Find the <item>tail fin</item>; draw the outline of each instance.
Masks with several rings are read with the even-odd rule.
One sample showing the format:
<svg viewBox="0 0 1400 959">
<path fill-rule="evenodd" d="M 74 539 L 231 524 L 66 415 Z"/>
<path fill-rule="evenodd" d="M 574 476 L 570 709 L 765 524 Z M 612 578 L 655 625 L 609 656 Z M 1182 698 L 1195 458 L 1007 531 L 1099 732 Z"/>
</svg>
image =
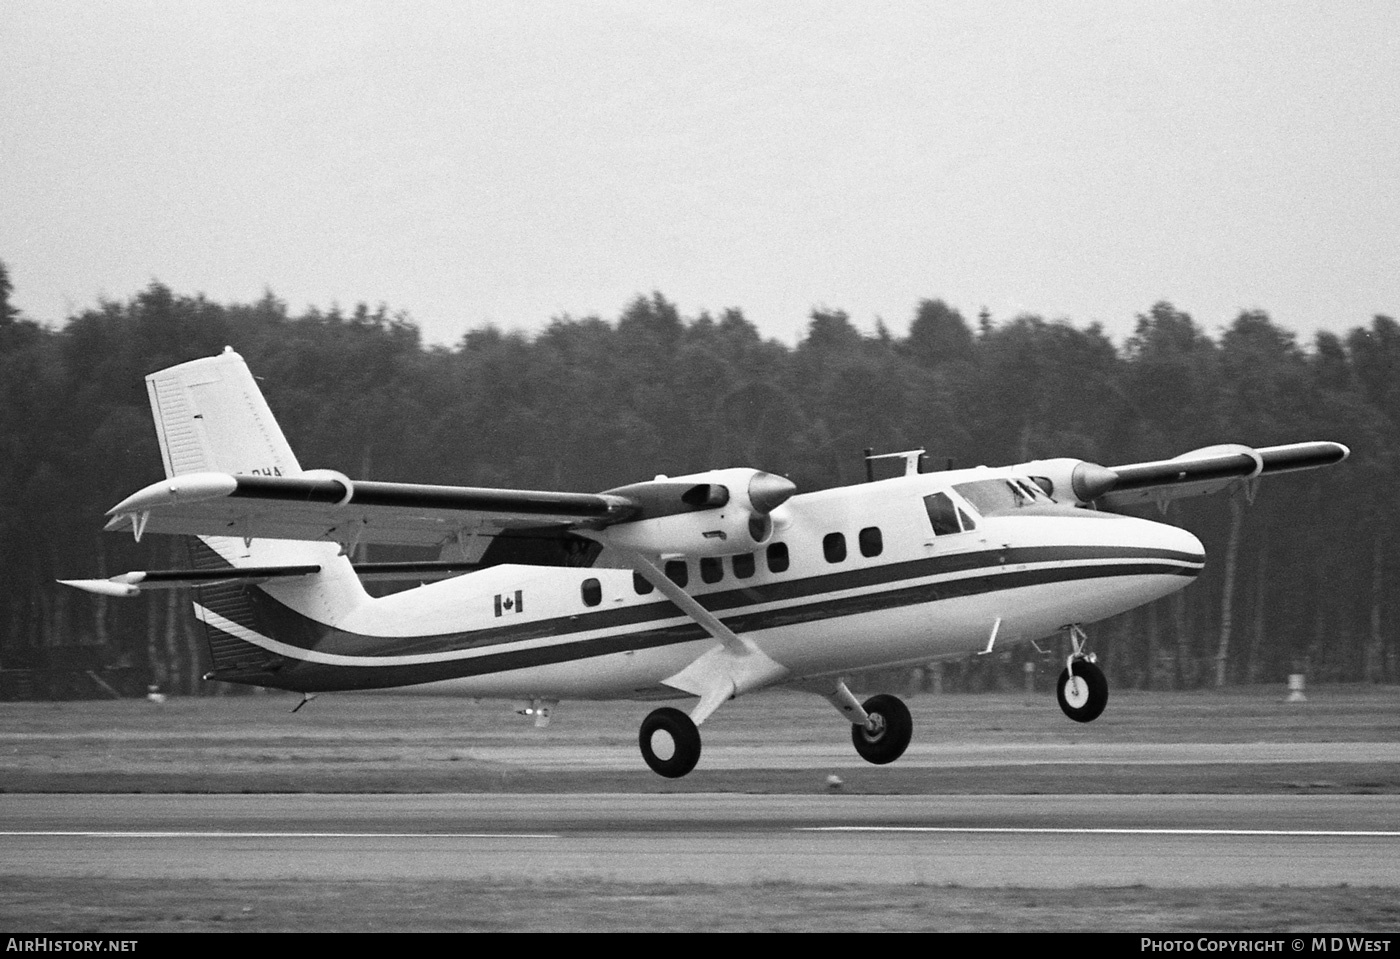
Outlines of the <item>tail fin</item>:
<svg viewBox="0 0 1400 959">
<path fill-rule="evenodd" d="M 148 375 L 146 382 L 167 477 L 202 471 L 296 477 L 304 472 L 242 357 L 228 347 L 221 355 L 191 361 Z M 246 540 L 236 536 L 200 536 L 211 553 L 195 548 L 196 567 L 209 568 L 223 564 L 233 567 L 319 565 L 322 572 L 295 580 L 231 588 L 201 590 L 196 612 L 209 628 L 211 643 L 217 647 L 215 629 L 230 630 L 230 623 L 267 636 L 271 625 L 265 599 L 247 603 L 254 590 L 314 621 L 330 624 L 368 598 L 350 562 L 334 543 L 279 540 Z"/>
<path fill-rule="evenodd" d="M 145 377 L 167 477 L 206 470 L 229 473 L 296 476 L 302 472 L 299 463 L 241 356 L 228 347 L 221 355 L 187 362 Z"/>
</svg>

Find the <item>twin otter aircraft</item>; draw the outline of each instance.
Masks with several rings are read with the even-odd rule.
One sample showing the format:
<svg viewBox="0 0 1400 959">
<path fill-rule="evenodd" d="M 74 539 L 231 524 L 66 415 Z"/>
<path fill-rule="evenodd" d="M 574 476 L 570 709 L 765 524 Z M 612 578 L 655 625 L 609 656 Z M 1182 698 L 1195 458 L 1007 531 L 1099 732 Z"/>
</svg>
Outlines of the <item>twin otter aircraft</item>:
<svg viewBox="0 0 1400 959">
<path fill-rule="evenodd" d="M 1171 459 L 1109 468 L 1069 458 L 922 474 L 911 452 L 902 477 L 799 495 L 791 481 L 756 469 L 735 468 L 649 481 L 591 494 L 354 481 L 336 471 L 302 470 L 242 358 L 230 349 L 146 377 L 167 477 L 116 505 L 107 529 L 197 535 L 192 570 L 136 572 L 68 584 L 104 595 L 130 596 L 152 588 L 196 587 L 195 614 L 205 625 L 215 667 L 205 678 L 303 692 L 421 686 L 470 696 L 515 699 L 542 724 L 558 700 L 698 698 L 688 712 L 658 707 L 641 724 L 640 749 L 647 764 L 663 777 L 684 777 L 701 758 L 699 726 L 728 699 L 766 687 L 789 686 L 821 694 L 849 722 L 856 752 L 876 765 L 896 761 L 912 738 L 910 711 L 891 694 L 857 699 L 841 677 L 854 672 L 985 652 L 1067 631 L 1073 643 L 1057 687 L 1060 706 L 1072 720 L 1090 722 L 1104 710 L 1108 687 L 1080 628 L 1179 590 L 1204 568 L 1203 546 L 1189 531 L 1108 511 L 1250 484 L 1259 476 L 1340 463 L 1350 452 L 1339 443 L 1315 442 L 1273 447 L 1213 446 Z M 440 547 L 438 562 L 353 565 L 349 556 L 361 542 Z M 378 599 L 368 595 L 361 582 L 378 576 L 434 581 Z"/>
</svg>

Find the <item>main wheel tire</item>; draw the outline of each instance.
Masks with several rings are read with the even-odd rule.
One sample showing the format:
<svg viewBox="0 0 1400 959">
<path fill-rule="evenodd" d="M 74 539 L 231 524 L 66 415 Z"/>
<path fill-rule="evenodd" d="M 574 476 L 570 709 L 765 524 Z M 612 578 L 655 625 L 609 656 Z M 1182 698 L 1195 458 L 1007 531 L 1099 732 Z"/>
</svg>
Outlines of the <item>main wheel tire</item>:
<svg viewBox="0 0 1400 959">
<path fill-rule="evenodd" d="M 701 740 L 697 727 L 685 713 L 670 707 L 662 707 L 650 713 L 641 725 L 639 739 L 641 753 L 648 766 L 659 775 L 669 778 L 680 778 L 692 771 L 698 762 L 701 752 Z"/>
<path fill-rule="evenodd" d="M 1104 711 L 1108 698 L 1108 685 L 1103 673 L 1097 665 L 1087 660 L 1076 660 L 1073 665 L 1073 676 L 1068 668 L 1061 673 L 1057 685 L 1057 698 L 1061 709 L 1069 718 L 1077 722 L 1086 723 L 1093 721 Z"/>
<path fill-rule="evenodd" d="M 873 764 L 881 765 L 893 762 L 903 754 L 912 739 L 912 718 L 905 704 L 897 697 L 885 693 L 871 697 L 862 704 L 871 721 L 868 725 L 852 724 L 852 740 L 856 750 L 862 758 Z"/>
</svg>

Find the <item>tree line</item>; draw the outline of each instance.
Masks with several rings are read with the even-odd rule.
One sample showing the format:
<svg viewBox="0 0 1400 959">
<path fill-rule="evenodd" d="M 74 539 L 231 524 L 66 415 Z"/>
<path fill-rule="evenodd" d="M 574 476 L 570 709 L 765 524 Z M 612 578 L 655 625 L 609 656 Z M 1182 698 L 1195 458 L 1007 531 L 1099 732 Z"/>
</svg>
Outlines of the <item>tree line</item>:
<svg viewBox="0 0 1400 959">
<path fill-rule="evenodd" d="M 104 301 L 53 327 L 27 318 L 9 304 L 10 283 L 0 263 L 0 597 L 0 697 L 139 691 L 149 685 L 178 693 L 206 693 L 207 651 L 185 596 L 175 592 L 129 601 L 104 600 L 55 585 L 55 580 L 186 565 L 178 539 L 102 534 L 103 511 L 163 474 L 142 378 L 149 372 L 231 346 L 247 358 L 304 467 L 334 468 L 357 478 L 466 485 L 596 491 L 651 477 L 741 464 L 782 473 L 806 491 L 863 480 L 862 450 L 927 449 L 933 467 L 1002 464 L 1068 455 L 1110 465 L 1162 458 L 1223 441 L 1262 446 L 1317 438 L 1347 443 L 1353 457 L 1340 467 L 1267 480 L 1254 496 L 1216 496 L 1174 504 L 1167 518 L 1196 531 L 1208 549 L 1207 571 L 1188 590 L 1091 629 L 1094 647 L 1114 683 L 1146 689 L 1276 681 L 1302 670 L 1314 681 L 1400 682 L 1399 571 L 1394 484 L 1400 476 L 1400 324 L 1382 315 L 1342 336 L 1322 331 L 1304 344 L 1260 310 L 1245 311 L 1213 335 L 1167 301 L 1149 307 L 1125 343 L 1115 345 L 1100 327 L 1024 314 L 998 322 L 985 312 L 971 320 L 937 298 L 917 304 L 907 335 L 863 334 L 840 309 L 817 309 L 795 347 L 764 338 L 738 308 L 686 317 L 660 293 L 635 298 L 614 318 L 560 316 L 537 334 L 471 329 L 452 348 L 425 345 L 411 319 L 384 306 L 292 312 L 270 292 L 253 303 L 220 304 L 154 283 L 124 302 Z M 1019 686 L 1024 661 L 1042 662 L 1045 676 L 1060 668 L 1027 648 L 947 666 L 944 688 Z"/>
</svg>

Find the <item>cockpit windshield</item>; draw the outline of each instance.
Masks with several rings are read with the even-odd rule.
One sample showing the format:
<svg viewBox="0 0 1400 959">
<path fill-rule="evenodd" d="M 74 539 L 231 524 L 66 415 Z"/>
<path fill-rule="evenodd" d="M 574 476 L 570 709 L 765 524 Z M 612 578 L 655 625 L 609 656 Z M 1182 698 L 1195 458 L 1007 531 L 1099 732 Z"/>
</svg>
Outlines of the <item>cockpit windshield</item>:
<svg viewBox="0 0 1400 959">
<path fill-rule="evenodd" d="M 1018 478 L 1002 478 L 956 484 L 953 488 L 981 514 L 986 515 L 1052 501 L 1036 483 Z"/>
</svg>

